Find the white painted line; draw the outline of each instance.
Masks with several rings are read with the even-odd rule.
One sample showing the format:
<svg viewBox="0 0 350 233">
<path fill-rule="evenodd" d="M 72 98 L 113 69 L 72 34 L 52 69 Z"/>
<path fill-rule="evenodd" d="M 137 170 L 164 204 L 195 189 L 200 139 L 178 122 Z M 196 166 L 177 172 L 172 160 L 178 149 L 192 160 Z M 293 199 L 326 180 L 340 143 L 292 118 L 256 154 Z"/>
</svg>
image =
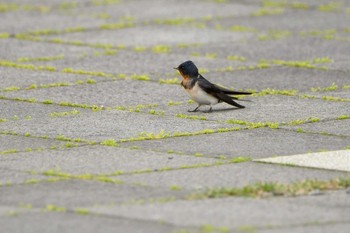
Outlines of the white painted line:
<svg viewBox="0 0 350 233">
<path fill-rule="evenodd" d="M 294 155 L 286 156 L 273 157 L 253 160 L 253 161 L 271 163 L 291 165 L 307 167 L 326 169 L 341 171 L 345 171 L 350 172 L 350 150 L 340 150 L 338 151 L 321 152 L 315 153 L 311 153 Z"/>
</svg>

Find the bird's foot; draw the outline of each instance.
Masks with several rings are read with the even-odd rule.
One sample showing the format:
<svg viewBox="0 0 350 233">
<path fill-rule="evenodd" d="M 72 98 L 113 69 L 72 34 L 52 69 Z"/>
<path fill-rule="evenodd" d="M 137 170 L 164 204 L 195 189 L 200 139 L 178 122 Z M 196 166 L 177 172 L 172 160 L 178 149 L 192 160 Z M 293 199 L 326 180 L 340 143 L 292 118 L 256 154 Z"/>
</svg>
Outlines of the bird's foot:
<svg viewBox="0 0 350 233">
<path fill-rule="evenodd" d="M 193 110 L 188 110 L 188 112 L 197 112 L 198 108 L 199 110 L 200 105 L 198 106 Z"/>
<path fill-rule="evenodd" d="M 208 111 L 204 111 L 205 113 L 209 113 L 212 112 L 212 108 L 211 105 Z"/>
</svg>

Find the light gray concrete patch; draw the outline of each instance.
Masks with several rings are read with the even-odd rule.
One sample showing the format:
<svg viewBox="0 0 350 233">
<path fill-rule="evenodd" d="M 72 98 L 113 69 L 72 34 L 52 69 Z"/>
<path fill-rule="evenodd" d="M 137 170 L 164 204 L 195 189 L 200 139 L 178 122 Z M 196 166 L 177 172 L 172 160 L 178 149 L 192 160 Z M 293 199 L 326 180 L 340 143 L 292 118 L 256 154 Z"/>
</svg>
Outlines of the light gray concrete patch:
<svg viewBox="0 0 350 233">
<path fill-rule="evenodd" d="M 38 152 L 20 153 L 5 155 L 0 155 L 1 167 L 26 171 L 27 170 L 33 170 L 39 172 L 51 169 L 59 169 L 60 172 L 75 174 L 108 174 L 116 172 L 134 172 L 141 171 L 146 169 L 155 170 L 167 167 L 170 168 L 176 168 L 187 165 L 205 164 L 210 163 L 215 163 L 216 159 L 204 158 L 189 156 L 163 153 L 139 150 L 132 150 L 123 148 L 119 148 L 100 146 L 85 146 L 83 147 L 75 148 L 64 150 L 54 150 Z"/>
<path fill-rule="evenodd" d="M 286 164 L 305 167 L 319 168 L 324 169 L 344 171 L 350 172 L 350 150 L 341 150 L 337 151 L 323 152 L 315 153 L 303 154 L 287 156 L 259 159 L 254 161 L 256 161 L 276 164 Z"/>
<path fill-rule="evenodd" d="M 250 226 L 257 230 L 261 227 L 282 227 L 281 232 L 283 232 L 283 227 L 287 228 L 291 225 L 305 225 L 315 223 L 324 223 L 342 221 L 346 222 L 350 220 L 348 209 L 350 205 L 348 196 L 344 191 L 341 191 L 322 196 L 306 196 L 295 198 L 276 198 L 268 199 L 232 198 L 211 199 L 195 201 L 179 201 L 163 204 L 149 204 L 142 206 L 131 206 L 108 208 L 101 207 L 92 209 L 95 213 L 114 214 L 118 216 L 132 217 L 138 219 L 163 221 L 183 226 L 200 226 L 210 224 L 216 226 L 225 226 L 231 229 L 239 230 L 241 228 Z"/>
<path fill-rule="evenodd" d="M 165 152 L 171 150 L 184 152 L 190 154 L 201 153 L 207 156 L 213 157 L 223 155 L 232 158 L 240 156 L 249 156 L 253 158 L 261 158 L 282 155 L 290 155 L 300 153 L 304 153 L 323 150 L 339 150 L 349 146 L 349 138 L 335 137 L 324 135 L 298 133 L 296 132 L 281 130 L 275 130 L 267 128 L 259 128 L 261 129 L 243 130 L 230 132 L 196 136 L 188 137 L 171 138 L 160 140 L 145 141 L 125 143 L 129 146 L 138 146 L 142 148 L 155 149 Z"/>
<path fill-rule="evenodd" d="M 349 177 L 349 173 L 332 171 L 326 171 L 314 169 L 300 168 L 250 162 L 242 163 L 216 166 L 210 167 L 169 171 L 156 173 L 128 175 L 121 177 L 128 182 L 139 182 L 154 186 L 169 187 L 173 185 L 176 185 L 185 189 L 192 189 L 192 190 L 209 188 L 224 187 L 241 187 L 259 182 L 267 182 L 290 183 L 309 179 L 326 180 L 339 177 Z"/>
</svg>

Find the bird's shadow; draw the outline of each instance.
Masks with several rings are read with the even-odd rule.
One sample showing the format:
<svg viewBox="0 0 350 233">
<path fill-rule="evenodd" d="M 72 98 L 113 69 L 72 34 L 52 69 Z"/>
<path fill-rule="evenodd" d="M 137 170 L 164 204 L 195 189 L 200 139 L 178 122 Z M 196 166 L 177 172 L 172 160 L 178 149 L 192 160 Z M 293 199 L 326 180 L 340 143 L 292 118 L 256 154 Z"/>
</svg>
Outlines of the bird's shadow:
<svg viewBox="0 0 350 233">
<path fill-rule="evenodd" d="M 218 109 L 212 109 L 211 111 L 205 110 L 199 110 L 195 112 L 189 110 L 188 112 L 193 113 L 199 112 L 202 113 L 208 113 L 221 112 L 225 112 L 237 110 L 242 110 L 242 108 L 220 108 Z"/>
</svg>

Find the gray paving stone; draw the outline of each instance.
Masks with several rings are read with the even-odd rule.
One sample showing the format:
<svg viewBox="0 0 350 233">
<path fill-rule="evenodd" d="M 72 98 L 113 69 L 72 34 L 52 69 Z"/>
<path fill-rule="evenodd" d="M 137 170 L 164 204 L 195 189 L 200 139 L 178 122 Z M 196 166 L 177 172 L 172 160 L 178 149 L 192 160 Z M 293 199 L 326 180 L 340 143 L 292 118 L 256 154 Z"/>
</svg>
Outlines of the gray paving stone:
<svg viewBox="0 0 350 233">
<path fill-rule="evenodd" d="M 204 113 L 210 108 L 207 106 L 202 106 L 199 112 L 191 113 L 185 112 L 190 109 L 193 110 L 197 105 L 194 103 L 190 105 L 185 104 L 176 106 L 160 105 L 159 110 L 164 111 L 168 114 L 180 114 L 204 116 L 209 120 L 217 120 L 226 121 L 231 119 L 236 120 L 240 120 L 248 122 L 272 122 L 287 123 L 291 121 L 307 119 L 311 117 L 320 118 L 320 120 L 328 119 L 335 119 L 342 115 L 349 115 L 348 102 L 327 101 L 320 99 L 306 99 L 295 96 L 275 95 L 265 95 L 267 96 L 256 97 L 243 97 L 249 102 L 239 102 L 247 108 L 243 109 L 238 109 L 224 103 L 221 103 L 213 106 L 213 112 L 209 113 Z M 172 98 L 172 100 L 185 102 L 191 98 L 187 96 L 179 98 Z M 178 90 L 181 92 L 186 92 L 183 90 Z"/>
<path fill-rule="evenodd" d="M 38 103 L 33 103 L 17 101 L 0 99 L 1 112 L 0 113 L 0 118 L 8 120 L 7 122 L 0 122 L 0 129 L 2 132 L 2 126 L 9 123 L 17 124 L 15 123 L 21 120 L 24 121 L 30 121 L 34 119 L 38 119 L 50 117 L 53 112 L 54 113 L 70 112 L 75 109 L 71 107 L 60 106 L 56 105 L 46 105 Z M 79 108 L 79 109 L 75 108 L 81 113 L 86 112 L 91 112 L 91 110 L 83 109 Z"/>
<path fill-rule="evenodd" d="M 113 206 L 114 204 L 128 202 L 136 199 L 139 200 L 148 200 L 152 198 L 156 200 L 159 198 L 173 198 L 185 196 L 186 191 L 173 191 L 168 188 L 152 188 L 139 185 L 119 184 L 114 184 L 106 182 L 78 180 L 64 180 L 66 181 L 50 182 L 27 185 L 20 185 L 4 187 L 0 187 L 1 190 L 0 195 L 0 205 L 17 205 L 21 203 L 27 203 L 40 208 L 44 207 L 47 205 L 54 205 L 73 208 L 79 207 L 99 205 L 106 205 Z"/>
<path fill-rule="evenodd" d="M 32 174 L 26 171 L 21 171 L 20 172 L 18 168 L 9 169 L 5 166 L 3 164 L 7 162 L 2 157 L 0 160 L 1 161 L 0 172 L 0 181 L 1 185 L 0 186 L 10 186 L 18 184 L 24 184 L 32 182 L 38 182 L 42 180 L 48 178 L 42 175 Z"/>
<path fill-rule="evenodd" d="M 90 214 L 86 215 L 81 215 L 73 213 L 66 213 L 49 212 L 45 213 L 21 213 L 17 216 L 7 216 L 0 218 L 0 222 L 2 226 L 3 231 L 16 233 L 25 232 L 31 233 L 48 232 L 56 233 L 64 231 L 68 233 L 85 232 L 97 232 L 103 229 L 103 232 L 130 232 L 141 233 L 146 232 L 155 233 L 170 232 L 175 231 L 176 227 L 172 225 L 159 222 L 137 220 L 133 219 L 107 216 L 102 215 L 98 216 Z M 44 218 L 46 222 L 42 222 Z M 33 224 L 34 221 L 37 224 Z"/>
<path fill-rule="evenodd" d="M 161 220 L 170 223 L 183 226 L 200 226 L 210 224 L 216 226 L 227 227 L 231 229 L 237 230 L 250 227 L 257 231 L 259 228 L 278 227 L 283 232 L 283 228 L 288 228 L 292 225 L 296 226 L 313 224 L 316 222 L 321 224 L 335 222 L 348 222 L 350 217 L 346 207 L 350 205 L 348 195 L 341 191 L 321 196 L 306 196 L 300 197 L 264 199 L 236 198 L 224 198 L 208 200 L 192 201 L 179 201 L 163 204 L 147 204 L 143 206 L 131 206 L 108 208 L 93 208 L 94 212 L 106 214 L 112 214 L 146 220 Z"/>
<path fill-rule="evenodd" d="M 187 93 L 179 85 L 167 85 L 151 82 L 132 81 L 121 80 L 117 81 L 100 83 L 93 85 L 88 85 L 61 87 L 57 92 L 52 89 L 46 89 L 11 92 L 4 93 L 5 97 L 15 98 L 19 97 L 24 98 L 35 98 L 41 101 L 52 100 L 58 103 L 62 101 L 67 101 L 73 103 L 96 105 L 102 105 L 106 107 L 123 106 L 135 106 L 141 104 L 158 104 L 160 108 L 159 110 L 175 114 L 187 114 L 188 106 L 184 110 L 184 106 L 168 107 L 169 101 L 185 101 L 189 100 Z M 348 102 L 341 102 L 327 101 L 316 99 L 306 99 L 290 96 L 269 95 L 257 98 L 245 98 L 253 100 L 244 104 L 248 109 L 240 109 L 236 111 L 218 111 L 213 114 L 204 114 L 209 119 L 221 120 L 234 119 L 257 122 L 268 121 L 286 122 L 298 119 L 303 119 L 311 117 L 334 118 L 344 114 L 348 114 Z M 213 108 L 214 110 L 227 109 L 234 109 L 226 104 L 219 104 Z M 129 91 L 116 92 L 116 90 L 125 90 L 126 85 Z M 208 109 L 203 106 L 204 111 Z M 312 108 L 309 106 L 317 106 Z"/>
<path fill-rule="evenodd" d="M 170 150 L 179 151 L 189 154 L 201 153 L 211 157 L 223 155 L 232 158 L 240 156 L 249 156 L 253 158 L 261 158 L 282 155 L 288 155 L 304 153 L 323 150 L 336 150 L 343 149 L 349 146 L 349 138 L 326 136 L 328 135 L 306 134 L 289 131 L 264 128 L 259 129 L 245 130 L 196 136 L 188 137 L 171 138 L 160 140 L 145 141 L 125 143 L 129 146 L 137 146 L 148 149 L 155 149 L 166 152 Z M 296 146 L 290 147 L 291 143 Z M 259 145 L 258 147 L 254 145 Z"/>
<path fill-rule="evenodd" d="M 67 142 L 49 139 L 36 138 L 27 136 L 17 135 L 12 135 L 0 134 L 0 152 L 4 152 L 14 150 L 18 152 L 24 151 L 37 150 L 41 150 L 55 148 L 65 147 Z M 12 159 L 14 157 L 8 156 Z M 34 154 L 36 153 L 35 151 Z"/>
<path fill-rule="evenodd" d="M 321 223 L 319 224 L 315 223 L 315 225 L 309 224 L 311 225 L 305 224 L 308 226 L 302 226 L 304 225 L 292 227 L 287 227 L 282 229 L 277 227 L 278 228 L 272 229 L 262 229 L 258 231 L 263 233 L 268 232 L 282 232 L 282 231 L 286 233 L 301 233 L 306 231 L 312 233 L 312 232 L 317 233 L 337 232 L 341 233 L 345 233 L 349 230 L 350 224 L 345 221 L 346 222 L 333 222 L 327 223 L 327 222 L 323 224 Z"/>
<path fill-rule="evenodd" d="M 348 50 L 350 45 L 348 41 L 327 40 L 316 37 L 301 37 L 293 36 L 278 40 L 257 40 L 257 34 L 250 39 L 248 37 L 245 41 L 227 42 L 204 44 L 198 47 L 194 46 L 190 46 L 184 50 L 177 50 L 178 53 L 190 55 L 194 53 L 198 53 L 202 55 L 214 53 L 217 55 L 217 59 L 203 59 L 203 64 L 198 64 L 203 68 L 210 68 L 210 63 L 220 59 L 225 60 L 228 56 L 232 56 L 234 55 L 244 57 L 246 60 L 237 64 L 235 61 L 231 61 L 230 65 L 236 68 L 249 62 L 253 62 L 257 63 L 262 60 L 272 61 L 274 60 L 297 61 L 307 61 L 312 62 L 317 58 L 329 58 L 335 61 L 331 63 L 326 63 L 314 64 L 317 66 L 333 67 L 342 70 L 348 70 L 346 63 L 349 59 L 349 55 Z M 225 68 L 225 62 L 213 68 Z M 335 65 L 339 63 L 340 65 L 336 67 Z M 202 57 L 198 57 L 194 59 L 199 59 Z"/>
<path fill-rule="evenodd" d="M 321 170 L 284 166 L 278 166 L 274 165 L 250 162 L 241 163 L 208 167 L 202 168 L 178 170 L 140 175 L 136 174 L 123 176 L 123 180 L 130 182 L 138 182 L 143 183 L 157 187 L 170 187 L 174 185 L 187 189 L 193 190 L 217 187 L 241 187 L 259 182 L 268 182 L 291 183 L 308 179 L 325 180 L 340 177 L 349 177 L 349 174 L 345 172 L 325 171 Z"/>
<path fill-rule="evenodd" d="M 340 90 L 334 91 L 323 91 L 310 93 L 310 95 L 313 95 L 317 97 L 318 98 L 333 98 L 331 97 L 345 99 L 345 102 L 349 103 L 350 101 L 350 95 L 348 90 L 347 89 L 343 89 L 341 85 L 338 85 L 338 89 Z M 349 107 L 347 107 L 347 110 L 349 110 Z M 343 84 L 347 86 L 349 85 L 345 84 Z"/>
<path fill-rule="evenodd" d="M 38 71 L 24 70 L 12 68 L 4 67 L 0 67 L 1 77 L 2 81 L 0 85 L 0 94 L 6 93 L 6 88 L 15 86 L 24 89 L 30 88 L 35 84 L 37 88 L 41 88 L 44 85 L 57 84 L 61 84 L 65 83 L 68 85 L 73 85 L 77 84 L 77 81 L 82 81 L 85 85 L 90 78 L 96 81 L 106 81 L 106 79 L 104 78 L 93 76 L 69 74 L 65 74 L 56 72 L 48 72 Z"/>
<path fill-rule="evenodd" d="M 80 33 L 71 33 L 66 35 L 54 36 L 64 40 L 78 41 L 77 40 L 90 43 L 112 43 L 113 45 L 140 46 L 152 46 L 164 44 L 165 42 L 170 45 L 175 45 L 181 43 L 188 43 L 190 44 L 194 42 L 199 43 L 214 43 L 220 41 L 231 41 L 233 42 L 241 39 L 247 37 L 247 33 L 237 33 L 226 31 L 219 31 L 211 29 L 201 29 L 190 27 L 177 27 L 169 28 L 169 26 L 163 25 L 148 25 L 140 27 L 136 26 L 136 27 L 127 28 L 122 30 L 108 31 L 103 31 L 99 34 L 86 32 Z M 248 36 L 252 34 L 249 32 Z"/>
<path fill-rule="evenodd" d="M 294 154 L 349 148 L 348 120 L 337 120 L 341 115 L 349 115 L 349 89 L 343 87 L 348 85 L 350 48 L 348 28 L 350 2 L 346 0 L 334 3 L 327 0 L 312 0 L 305 2 L 310 6 L 307 10 L 294 8 L 300 3 L 250 0 L 244 1 L 224 1 L 173 0 L 165 2 L 160 0 L 140 1 L 78 0 L 71 3 L 57 0 L 14 0 L 1 3 L 0 48 L 0 60 L 58 68 L 53 72 L 7 67 L 3 62 L 0 68 L 0 153 L 0 183 L 0 226 L 7 232 L 174 232 L 224 232 L 227 225 L 230 232 L 347 232 L 349 227 L 349 189 L 330 192 L 316 190 L 303 197 L 273 197 L 264 199 L 230 198 L 199 200 L 187 200 L 188 195 L 208 187 L 241 187 L 258 182 L 279 182 L 287 184 L 304 180 L 327 180 L 339 177 L 349 178 L 348 172 L 287 166 L 254 162 L 219 165 L 211 164 L 217 161 L 230 162 L 215 158 L 224 154 L 228 159 L 243 156 L 264 158 L 276 155 L 290 157 Z M 173 68 L 186 60 L 193 60 L 206 78 L 213 82 L 237 89 L 294 89 L 299 92 L 297 96 L 270 95 L 246 98 L 245 109 L 236 110 L 225 104 L 215 105 L 212 113 L 187 113 L 196 106 L 187 102 L 189 98 L 180 85 L 159 84 L 160 79 L 182 79 Z M 100 142 L 112 138 L 116 140 L 139 136 L 142 132 L 154 134 L 181 132 L 195 132 L 203 130 L 246 126 L 227 123 L 228 119 L 248 122 L 279 122 L 279 129 L 262 128 L 211 134 L 120 143 L 120 147 L 112 147 L 84 145 L 78 147 L 52 150 L 51 147 L 71 147 L 57 137 L 62 134 L 66 137 L 87 139 Z M 65 67 L 77 70 L 101 72 L 114 75 L 127 74 L 128 80 L 115 80 L 93 75 L 65 73 Z M 57 105 L 63 101 L 74 103 L 108 107 L 125 106 L 127 111 L 110 109 L 97 112 L 87 109 Z M 123 170 L 125 174 L 93 180 L 89 175 L 62 180 L 58 172 L 75 174 L 110 173 Z M 27 86 L 66 82 L 75 83 L 79 80 L 85 81 L 83 85 L 25 90 Z M 19 33 L 48 30 L 35 41 L 19 38 Z M 128 46 L 118 48 L 115 54 L 94 44 L 82 44 L 82 42 Z M 321 121 L 288 127 L 284 123 L 296 120 L 305 120 L 312 117 Z M 107 29 L 100 26 L 131 21 L 130 28 Z M 52 168 L 57 171 L 56 176 L 34 175 L 27 170 L 44 171 Z M 146 74 L 152 79 L 148 82 L 131 79 L 132 74 Z M 310 88 L 326 88 L 335 83 L 339 88 L 335 91 L 314 91 Z M 66 208 L 65 212 L 48 211 L 47 204 Z M 153 50 L 155 45 L 163 45 L 170 50 L 164 54 Z M 77 206 L 89 209 L 89 214 L 83 216 L 76 212 Z M 265 59 L 272 67 L 264 69 L 256 68 Z M 132 110 L 139 104 L 157 104 L 141 108 L 140 113 Z M 52 112 L 68 113 L 60 118 L 51 116 Z M 279 65 L 273 60 L 280 60 L 297 63 Z M 110 179 L 122 179 L 125 184 L 113 184 Z M 23 88 L 18 91 L 3 91 L 12 86 Z M 38 103 L 29 103 L 19 98 L 37 99 Z M 242 56 L 243 60 L 230 60 L 227 56 Z M 138 46 L 147 46 L 145 52 L 136 51 Z M 18 149 L 19 153 L 5 154 L 10 149 Z M 96 84 L 86 85 L 89 78 L 96 80 Z M 343 102 L 329 101 L 333 98 L 343 98 Z M 303 64 L 312 64 L 315 68 L 303 68 Z M 27 147 L 40 149 L 25 153 Z M 305 93 L 317 98 L 301 98 Z M 68 114 L 76 108 L 81 114 Z M 205 116 L 206 120 L 188 119 Z M 56 104 L 42 104 L 50 99 Z M 76 27 L 83 29 L 79 32 L 71 32 Z M 67 41 L 45 41 L 60 38 Z M 136 173 L 149 168 L 149 173 Z M 31 58 L 27 63 L 19 58 Z M 300 127 L 309 133 L 300 133 Z M 52 34 L 56 30 L 64 30 L 57 34 Z M 45 135 L 50 139 L 36 138 Z M 236 31 L 230 29 L 236 25 Z"/>
<path fill-rule="evenodd" d="M 30 152 L 5 155 L 0 155 L 1 166 L 5 168 L 14 169 L 25 171 L 32 170 L 39 172 L 46 171 L 52 169 L 71 174 L 108 174 L 116 172 L 138 172 L 146 169 L 155 170 L 167 167 L 170 168 L 178 168 L 182 166 L 201 164 L 215 163 L 216 159 L 205 158 L 201 158 L 190 156 L 163 153 L 132 149 L 119 148 L 100 146 L 84 146 L 82 147 L 63 150 L 54 150 L 38 152 Z"/>
<path fill-rule="evenodd" d="M 319 133 L 326 134 L 332 134 L 349 137 L 350 135 L 350 130 L 348 127 L 344 127 L 344 125 L 348 125 L 350 124 L 350 120 L 349 119 L 346 119 L 342 120 L 336 120 L 321 122 L 300 125 L 298 126 L 283 126 L 283 128 L 291 129 L 296 130 L 301 129 L 307 132 Z"/>
<path fill-rule="evenodd" d="M 287 9 L 279 14 L 266 14 L 261 16 L 251 17 L 248 19 L 244 17 L 239 17 L 233 22 L 237 25 L 240 25 L 258 28 L 258 29 L 263 30 L 289 30 L 298 32 L 302 31 L 313 30 L 326 30 L 331 28 L 334 29 L 343 29 L 347 27 L 345 19 L 350 19 L 350 16 L 344 12 L 339 12 L 336 14 L 327 12 L 317 11 L 307 11 L 307 15 L 304 10 L 291 10 Z M 231 25 L 232 21 L 224 19 L 221 25 Z M 345 17 L 344 20 L 345 21 L 341 20 L 341 16 Z"/>
<path fill-rule="evenodd" d="M 94 49 L 87 47 L 74 46 L 65 44 L 54 44 L 54 46 L 49 43 L 41 43 L 30 41 L 14 39 L 11 38 L 7 39 L 0 39 L 0 48 L 3 52 L 0 56 L 1 59 L 7 60 L 24 64 L 31 64 L 33 63 L 42 65 L 46 63 L 45 61 L 56 57 L 55 61 L 71 59 L 80 59 L 89 54 L 93 54 Z M 34 58 L 42 58 L 40 62 L 40 60 L 35 61 Z M 33 59 L 26 62 L 22 59 Z"/>
<path fill-rule="evenodd" d="M 66 102 L 95 105 L 104 105 L 105 107 L 124 106 L 135 106 L 141 104 L 149 104 L 154 103 L 158 104 L 163 102 L 168 103 L 168 100 L 172 100 L 183 97 L 187 95 L 181 88 L 180 86 L 166 85 L 152 82 L 124 80 L 116 80 L 118 81 L 103 82 L 92 85 L 71 86 L 61 87 L 54 92 L 52 88 L 12 92 L 3 93 L 3 95 L 11 97 L 32 98 L 36 98 L 39 100 L 45 100 L 50 99 L 56 102 L 67 101 Z"/>
<path fill-rule="evenodd" d="M 310 92 L 311 88 L 324 87 L 329 87 L 334 83 L 341 87 L 349 83 L 348 77 L 345 72 L 337 71 L 326 71 L 314 69 L 308 69 L 276 66 L 266 69 L 259 69 L 228 72 L 210 72 L 202 75 L 212 82 L 231 88 L 238 89 L 253 89 L 259 91 L 269 88 L 271 89 L 284 90 L 297 90 L 302 93 L 305 92 Z M 338 92 L 324 93 L 325 94 L 340 93 Z M 314 95 L 318 93 L 309 93 Z"/>
<path fill-rule="evenodd" d="M 56 29 L 56 30 L 68 28 L 81 27 L 90 27 L 94 26 L 96 27 L 104 23 L 104 19 L 92 18 L 86 15 L 73 15 L 56 12 L 48 14 L 42 14 L 33 12 L 19 11 L 4 14 L 5 19 L 2 24 L 0 30 L 4 32 L 11 33 L 21 33 L 31 31 L 41 30 L 46 29 Z M 16 22 L 15 24 L 12 22 Z"/>
<path fill-rule="evenodd" d="M 136 22 L 142 22 L 152 20 L 173 18 L 171 17 L 176 14 L 176 18 L 196 18 L 201 19 L 206 16 L 219 17 L 239 16 L 248 15 L 259 8 L 257 6 L 244 4 L 237 2 L 232 2 L 229 4 L 221 4 L 211 1 L 203 2 L 199 5 L 197 0 L 183 1 L 168 1 L 166 5 L 162 4 L 162 1 L 156 0 L 157 1 L 142 2 L 130 1 L 122 2 L 117 6 L 121 7 L 110 7 L 106 6 L 98 7 L 86 7 L 78 10 L 77 12 L 81 14 L 90 14 L 107 13 L 111 15 L 111 18 L 107 19 L 109 21 L 119 19 L 121 15 L 123 16 L 132 14 Z M 196 11 L 191 10 L 195 7 Z M 146 11 L 143 9 L 149 9 Z"/>
<path fill-rule="evenodd" d="M 60 135 L 71 138 L 80 138 L 95 141 L 101 141 L 109 139 L 113 139 L 117 140 L 126 139 L 137 138 L 143 133 L 150 133 L 155 135 L 164 134 L 172 134 L 178 132 L 196 132 L 208 129 L 212 129 L 227 128 L 227 124 L 213 122 L 199 121 L 191 122 L 191 128 L 188 127 L 188 120 L 184 119 L 165 116 L 156 116 L 149 114 L 139 114 L 115 110 L 111 111 L 93 112 L 89 114 L 81 114 L 65 117 L 57 118 L 49 117 L 38 119 L 34 119 L 30 121 L 26 120 L 21 120 L 14 122 L 6 122 L 1 124 L 0 130 L 11 130 L 23 134 L 28 132 L 36 136 L 47 136 L 52 138 L 56 138 Z M 128 122 L 132 122 L 132 124 L 125 124 Z"/>
</svg>

